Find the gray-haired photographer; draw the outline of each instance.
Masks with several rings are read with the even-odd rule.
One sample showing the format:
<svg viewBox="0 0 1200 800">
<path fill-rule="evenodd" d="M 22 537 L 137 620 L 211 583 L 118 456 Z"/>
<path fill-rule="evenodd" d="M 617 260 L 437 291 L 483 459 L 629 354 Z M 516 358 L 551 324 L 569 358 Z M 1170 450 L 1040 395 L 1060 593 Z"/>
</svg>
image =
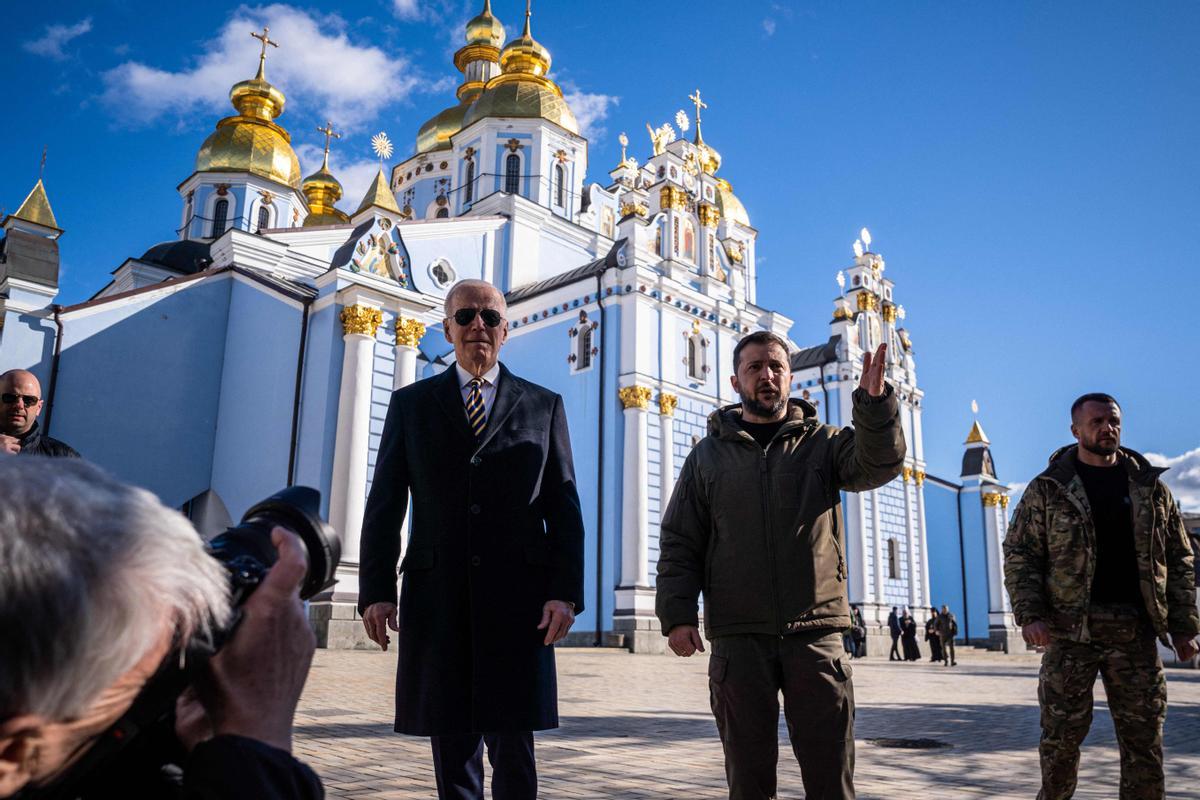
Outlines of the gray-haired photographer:
<svg viewBox="0 0 1200 800">
<path fill-rule="evenodd" d="M 320 495 L 295 486 L 255 506 L 241 523 L 205 545 L 187 520 L 148 492 L 124 485 L 86 462 L 33 458 L 0 460 L 0 642 L 0 798 L 320 798 L 324 793 L 316 773 L 290 755 L 293 717 L 316 644 L 300 599 L 327 582 L 338 559 L 338 543 L 316 514 Z"/>
</svg>

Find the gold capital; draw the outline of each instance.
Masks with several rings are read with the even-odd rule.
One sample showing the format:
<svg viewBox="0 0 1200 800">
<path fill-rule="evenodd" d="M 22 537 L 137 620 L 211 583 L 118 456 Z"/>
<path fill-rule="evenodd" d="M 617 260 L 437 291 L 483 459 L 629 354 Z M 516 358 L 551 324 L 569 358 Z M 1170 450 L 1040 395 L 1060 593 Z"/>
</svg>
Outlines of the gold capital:
<svg viewBox="0 0 1200 800">
<path fill-rule="evenodd" d="M 421 322 L 415 319 L 405 319 L 398 316 L 395 322 L 395 343 L 400 346 L 417 347 L 426 330 L 426 326 Z"/>
<path fill-rule="evenodd" d="M 648 408 L 649 401 L 652 393 L 648 387 L 638 386 L 619 387 L 618 394 L 620 399 L 625 409 L 636 408 L 644 410 Z"/>
<path fill-rule="evenodd" d="M 896 306 L 890 302 L 885 302 L 882 307 L 882 314 L 883 318 L 886 323 L 894 323 L 897 317 Z"/>
<path fill-rule="evenodd" d="M 999 505 L 1001 495 L 998 493 L 991 492 L 993 493 L 986 493 L 982 495 L 982 502 L 985 507 L 994 507 Z"/>
<path fill-rule="evenodd" d="M 999 502 L 1002 507 L 1007 508 L 1009 504 L 1010 500 L 1009 496 L 1002 493 L 999 497 Z"/>
<path fill-rule="evenodd" d="M 913 474 L 913 470 L 911 467 L 905 466 L 902 471 L 902 476 L 903 482 L 907 483 L 912 480 Z"/>
<path fill-rule="evenodd" d="M 678 403 L 678 397 L 668 393 L 662 392 L 659 397 L 659 403 L 660 413 L 664 416 L 673 416 Z"/>
<path fill-rule="evenodd" d="M 345 306 L 340 315 L 345 335 L 356 334 L 374 337 L 382 321 L 382 313 L 379 309 L 361 305 Z"/>
<path fill-rule="evenodd" d="M 720 221 L 721 215 L 717 207 L 709 204 L 701 204 L 698 209 L 698 215 L 700 223 L 702 227 L 717 227 Z"/>
<path fill-rule="evenodd" d="M 926 473 L 922 470 L 914 470 L 914 479 L 917 486 L 922 486 L 925 480 Z"/>
</svg>

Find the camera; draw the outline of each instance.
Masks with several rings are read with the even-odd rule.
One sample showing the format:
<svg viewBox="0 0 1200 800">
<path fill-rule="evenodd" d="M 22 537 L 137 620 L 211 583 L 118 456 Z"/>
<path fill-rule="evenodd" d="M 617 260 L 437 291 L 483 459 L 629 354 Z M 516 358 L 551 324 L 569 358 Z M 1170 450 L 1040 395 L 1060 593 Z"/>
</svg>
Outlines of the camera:
<svg viewBox="0 0 1200 800">
<path fill-rule="evenodd" d="M 151 775 L 169 785 L 174 785 L 187 754 L 173 732 L 176 699 L 190 685 L 202 677 L 205 664 L 234 635 L 241 617 L 240 610 L 278 558 L 270 535 L 276 525 L 297 533 L 308 554 L 308 569 L 300 588 L 300 597 L 306 600 L 333 585 L 342 547 L 337 533 L 320 516 L 321 493 L 309 487 L 293 485 L 252 506 L 239 523 L 212 537 L 205 545 L 210 555 L 228 571 L 234 616 L 224 629 L 214 631 L 208 640 L 179 641 L 121 719 L 95 740 L 91 748 L 53 785 L 38 793 L 36 797 L 69 800 L 80 797 L 158 796 L 157 782 L 154 789 L 134 783 L 136 776 Z"/>
<path fill-rule="evenodd" d="M 271 529 L 282 526 L 296 533 L 302 541 L 308 554 L 308 571 L 300 589 L 300 597 L 306 600 L 333 585 L 335 572 L 340 560 L 341 547 L 340 540 L 329 525 L 319 517 L 320 493 L 310 487 L 294 486 L 285 489 L 258 503 L 248 510 L 239 524 L 212 538 L 207 545 L 209 553 L 230 572 L 233 607 L 240 607 L 261 581 L 276 559 L 276 552 L 271 540 Z"/>
</svg>

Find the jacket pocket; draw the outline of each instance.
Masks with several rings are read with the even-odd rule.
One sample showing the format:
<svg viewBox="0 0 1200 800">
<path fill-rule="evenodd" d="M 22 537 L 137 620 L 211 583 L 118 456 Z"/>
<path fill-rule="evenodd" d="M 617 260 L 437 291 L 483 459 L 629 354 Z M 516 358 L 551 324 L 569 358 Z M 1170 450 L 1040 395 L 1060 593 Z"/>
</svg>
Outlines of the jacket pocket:
<svg viewBox="0 0 1200 800">
<path fill-rule="evenodd" d="M 404 573 L 431 569 L 434 565 L 435 561 L 435 553 L 432 549 L 418 548 L 410 548 L 403 559 L 400 566 L 399 572 Z"/>
<path fill-rule="evenodd" d="M 714 655 L 710 656 L 708 668 L 708 675 L 711 681 L 718 684 L 723 682 L 726 676 L 728 667 L 728 658 L 723 656 Z"/>
</svg>

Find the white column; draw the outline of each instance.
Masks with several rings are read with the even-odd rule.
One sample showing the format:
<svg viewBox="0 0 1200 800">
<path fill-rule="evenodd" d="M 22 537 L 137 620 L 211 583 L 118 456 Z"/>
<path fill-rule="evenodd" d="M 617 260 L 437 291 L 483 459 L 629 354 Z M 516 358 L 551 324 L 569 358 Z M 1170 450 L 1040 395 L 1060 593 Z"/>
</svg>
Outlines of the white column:
<svg viewBox="0 0 1200 800">
<path fill-rule="evenodd" d="M 912 475 L 911 467 L 904 466 L 903 471 L 903 484 L 907 554 L 909 601 L 910 607 L 927 607 L 928 604 L 923 602 L 923 594 L 921 587 L 925 571 L 918 573 L 917 532 L 914 528 L 913 521 L 912 495 L 910 483 Z"/>
<path fill-rule="evenodd" d="M 425 325 L 415 319 L 407 319 L 397 316 L 395 323 L 395 363 L 393 388 L 398 389 L 414 383 L 416 379 L 418 344 L 425 332 Z"/>
<path fill-rule="evenodd" d="M 339 584 L 335 591 L 339 594 L 357 594 L 357 573 L 361 527 L 364 512 L 370 429 L 370 414 L 375 335 L 383 317 L 379 309 L 361 305 L 346 306 L 341 313 L 344 331 L 344 350 L 330 502 L 330 524 L 342 535 L 342 565 L 348 569 L 338 569 Z"/>
<path fill-rule="evenodd" d="M 1003 625 L 1004 603 L 1003 570 L 1001 545 L 1002 535 L 999 529 L 998 518 L 999 505 L 1001 493 L 986 490 L 980 493 L 984 508 L 985 540 L 988 577 L 989 607 L 989 625 Z"/>
<path fill-rule="evenodd" d="M 857 600 L 851 592 L 851 601 L 865 603 L 873 601 L 869 596 L 870 580 L 868 566 L 868 541 L 866 535 L 867 522 L 865 512 L 865 496 L 861 493 L 851 493 L 848 509 L 849 513 L 846 522 L 845 536 L 848 548 L 852 532 L 854 536 L 858 563 L 852 573 L 853 588 L 857 593 Z"/>
<path fill-rule="evenodd" d="M 623 490 L 621 587 L 648 587 L 647 438 L 647 409 L 652 390 L 646 387 L 631 386 L 620 388 L 619 393 L 624 409 Z"/>
<path fill-rule="evenodd" d="M 923 470 L 917 469 L 914 473 L 918 524 L 917 534 L 920 538 L 921 583 L 922 587 L 923 606 L 928 607 L 932 606 L 931 585 L 928 562 L 928 544 L 923 493 L 923 485 L 926 474 Z"/>
<path fill-rule="evenodd" d="M 871 492 L 872 504 L 872 520 L 874 555 L 874 589 L 876 602 L 881 604 L 885 603 L 884 588 L 884 565 L 885 557 L 881 527 L 880 502 L 880 492 L 874 488 Z"/>
<path fill-rule="evenodd" d="M 665 513 L 675 486 L 673 442 L 673 416 L 678 400 L 677 396 L 660 391 L 659 403 L 660 413 L 660 520 Z"/>
</svg>

